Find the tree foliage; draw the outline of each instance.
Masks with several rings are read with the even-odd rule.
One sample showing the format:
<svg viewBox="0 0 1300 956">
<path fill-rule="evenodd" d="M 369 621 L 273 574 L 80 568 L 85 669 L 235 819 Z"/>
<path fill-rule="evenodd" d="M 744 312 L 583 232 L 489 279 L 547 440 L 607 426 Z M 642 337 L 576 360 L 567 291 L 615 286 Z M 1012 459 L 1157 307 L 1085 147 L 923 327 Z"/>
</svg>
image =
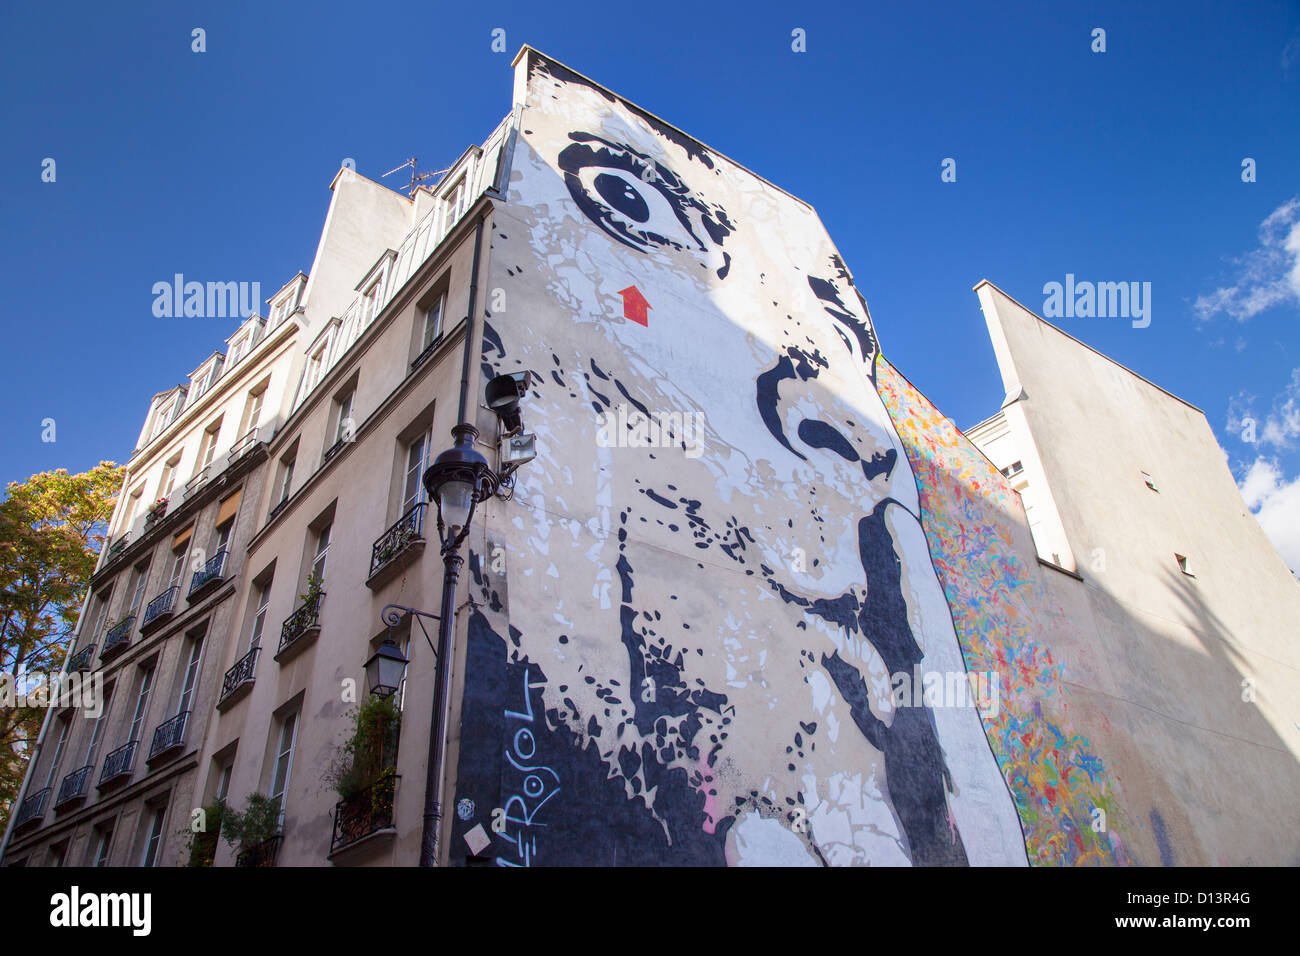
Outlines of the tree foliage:
<svg viewBox="0 0 1300 956">
<path fill-rule="evenodd" d="M 39 676 L 58 672 L 76 628 L 81 602 L 89 584 L 125 469 L 111 462 L 103 462 L 89 471 L 74 476 L 63 469 L 35 474 L 25 482 L 10 482 L 0 508 L 0 670 L 13 687 L 26 688 Z M 0 707 L 0 829 L 4 826 L 26 770 L 29 754 L 36 741 L 45 711 L 40 706 Z"/>
</svg>

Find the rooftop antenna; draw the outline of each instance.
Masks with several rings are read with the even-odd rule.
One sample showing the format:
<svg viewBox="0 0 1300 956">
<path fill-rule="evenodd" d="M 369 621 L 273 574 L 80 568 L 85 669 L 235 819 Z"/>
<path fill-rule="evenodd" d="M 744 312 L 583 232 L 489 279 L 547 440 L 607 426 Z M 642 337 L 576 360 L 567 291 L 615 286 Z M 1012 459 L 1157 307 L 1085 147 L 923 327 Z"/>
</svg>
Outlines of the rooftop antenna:
<svg viewBox="0 0 1300 956">
<path fill-rule="evenodd" d="M 437 171 L 417 172 L 417 157 L 412 157 L 404 163 L 382 175 L 382 179 L 410 166 L 411 176 L 408 186 L 408 197 L 413 196 L 419 186 L 424 180 L 441 176 L 447 172 L 449 168 Z"/>
</svg>

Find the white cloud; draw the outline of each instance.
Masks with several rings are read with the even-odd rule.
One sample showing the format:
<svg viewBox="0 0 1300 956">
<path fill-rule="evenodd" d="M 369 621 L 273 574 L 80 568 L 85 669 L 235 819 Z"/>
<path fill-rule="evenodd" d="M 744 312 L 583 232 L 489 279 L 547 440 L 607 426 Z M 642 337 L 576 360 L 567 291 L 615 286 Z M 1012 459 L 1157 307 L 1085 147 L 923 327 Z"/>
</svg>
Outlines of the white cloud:
<svg viewBox="0 0 1300 956">
<path fill-rule="evenodd" d="M 1227 418 L 1227 430 L 1243 442 L 1256 444 L 1261 452 L 1266 445 L 1278 449 L 1289 449 L 1300 436 L 1300 367 L 1292 371 L 1290 382 L 1274 399 L 1271 410 L 1261 419 L 1255 415 L 1252 407 L 1256 398 L 1243 392 L 1229 399 Z"/>
<path fill-rule="evenodd" d="M 1260 247 L 1230 261 L 1236 268 L 1232 282 L 1196 299 L 1193 308 L 1199 320 L 1206 321 L 1221 313 L 1242 322 L 1279 304 L 1300 304 L 1300 197 L 1295 197 L 1274 210 L 1261 224 L 1259 230 Z"/>
<path fill-rule="evenodd" d="M 1260 457 L 1255 460 L 1238 486 L 1247 506 L 1253 513 L 1267 536 L 1293 573 L 1300 573 L 1300 475 L 1287 481 L 1277 461 Z"/>
</svg>

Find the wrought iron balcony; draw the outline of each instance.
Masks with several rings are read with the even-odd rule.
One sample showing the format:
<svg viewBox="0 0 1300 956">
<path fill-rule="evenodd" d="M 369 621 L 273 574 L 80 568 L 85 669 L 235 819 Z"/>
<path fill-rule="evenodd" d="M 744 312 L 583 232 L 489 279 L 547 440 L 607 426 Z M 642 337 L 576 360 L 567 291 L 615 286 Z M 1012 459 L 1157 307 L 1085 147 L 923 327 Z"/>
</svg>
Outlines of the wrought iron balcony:
<svg viewBox="0 0 1300 956">
<path fill-rule="evenodd" d="M 254 647 L 231 667 L 224 675 L 221 694 L 217 705 L 219 710 L 231 704 L 239 697 L 250 688 L 255 678 L 255 668 L 260 651 L 260 647 Z"/>
<path fill-rule="evenodd" d="M 396 783 L 399 777 L 390 773 L 349 799 L 339 802 L 335 807 L 331 845 L 332 853 L 393 825 L 393 811 Z"/>
<path fill-rule="evenodd" d="M 413 506 L 395 523 L 384 532 L 373 544 L 368 581 L 376 576 L 378 572 L 395 561 L 415 544 L 423 545 L 422 527 L 427 503 L 422 502 Z"/>
<path fill-rule="evenodd" d="M 228 462 L 232 463 L 254 448 L 258 443 L 259 427 L 254 427 L 235 442 L 228 454 Z"/>
<path fill-rule="evenodd" d="M 235 866 L 240 867 L 275 867 L 279 848 L 282 841 L 282 836 L 277 835 L 237 854 Z"/>
<path fill-rule="evenodd" d="M 441 343 L 443 336 L 439 335 L 427 346 L 421 351 L 411 363 L 410 369 L 413 373 L 437 348 Z"/>
<path fill-rule="evenodd" d="M 187 598 L 191 603 L 195 600 L 211 586 L 220 581 L 222 577 L 227 551 L 223 549 L 206 562 L 203 568 L 193 574 Z"/>
<path fill-rule="evenodd" d="M 52 789 L 47 787 L 27 797 L 21 805 L 14 819 L 14 830 L 39 821 L 43 817 Z"/>
<path fill-rule="evenodd" d="M 98 789 L 103 789 L 107 786 L 130 776 L 133 771 L 133 758 L 138 741 L 132 740 L 123 746 L 109 753 L 105 758 L 98 784 Z"/>
<path fill-rule="evenodd" d="M 190 711 L 184 711 L 159 725 L 155 731 L 151 747 L 146 762 L 151 765 L 178 750 L 183 746 L 186 727 Z"/>
<path fill-rule="evenodd" d="M 211 471 L 211 464 L 205 466 L 188 481 L 184 484 L 182 498 L 187 499 L 205 483 L 210 475 Z"/>
<path fill-rule="evenodd" d="M 164 498 L 156 502 L 146 513 L 144 527 L 146 531 L 150 529 L 166 515 L 168 510 L 168 501 Z"/>
<path fill-rule="evenodd" d="M 290 646 L 301 642 L 305 643 L 304 639 L 320 631 L 319 614 L 320 606 L 325 596 L 325 592 L 319 591 L 305 603 L 295 611 L 283 622 L 279 647 L 279 654 L 283 654 Z"/>
<path fill-rule="evenodd" d="M 289 496 L 286 496 L 271 509 L 267 519 L 268 523 L 273 520 L 280 513 L 286 508 L 290 500 Z"/>
<path fill-rule="evenodd" d="M 71 802 L 86 798 L 89 787 L 89 781 L 93 772 L 93 765 L 86 765 L 66 775 L 61 784 L 53 807 L 57 809 Z"/>
<path fill-rule="evenodd" d="M 348 437 L 342 436 L 324 452 L 322 464 L 327 463 L 345 447 L 348 443 Z"/>
<path fill-rule="evenodd" d="M 94 643 L 88 645 L 74 655 L 70 660 L 68 666 L 68 673 L 73 673 L 85 671 L 90 669 L 90 666 L 96 647 Z"/>
<path fill-rule="evenodd" d="M 129 644 L 131 632 L 135 622 L 135 616 L 131 615 L 118 622 L 106 632 L 100 654 L 101 661 L 105 661 L 116 654 L 126 649 Z"/>
<path fill-rule="evenodd" d="M 179 594 L 180 589 L 178 585 L 174 585 L 163 592 L 152 600 L 146 607 L 141 623 L 141 629 L 142 633 L 151 628 L 160 625 L 174 614 L 176 600 Z"/>
</svg>

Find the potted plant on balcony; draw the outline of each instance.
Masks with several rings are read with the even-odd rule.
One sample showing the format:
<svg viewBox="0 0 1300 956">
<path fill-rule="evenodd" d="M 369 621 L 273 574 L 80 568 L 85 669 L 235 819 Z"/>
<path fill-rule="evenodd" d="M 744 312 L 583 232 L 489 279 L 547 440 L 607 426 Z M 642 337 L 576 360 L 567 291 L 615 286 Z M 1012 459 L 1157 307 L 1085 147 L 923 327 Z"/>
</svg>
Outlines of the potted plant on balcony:
<svg viewBox="0 0 1300 956">
<path fill-rule="evenodd" d="M 308 576 L 306 583 L 306 591 L 300 595 L 301 606 L 305 608 L 315 606 L 322 592 L 323 580 L 319 574 L 313 570 Z"/>
<path fill-rule="evenodd" d="M 187 867 L 212 867 L 224 817 L 227 811 L 226 804 L 219 797 L 215 802 L 202 808 L 203 816 L 178 832 L 186 837 Z M 195 829 L 196 822 L 201 824 L 202 829 Z"/>
<path fill-rule="evenodd" d="M 371 823 L 378 818 L 391 816 L 395 772 L 396 751 L 401 715 L 394 695 L 383 697 L 374 695 L 351 711 L 351 735 L 338 750 L 324 778 L 342 799 L 336 811 L 351 820 L 362 819 Z"/>
<path fill-rule="evenodd" d="M 168 507 L 168 497 L 161 497 L 151 505 L 150 505 L 146 512 L 145 525 L 147 527 L 151 526 L 165 515 Z"/>
<path fill-rule="evenodd" d="M 224 809 L 221 821 L 221 836 L 240 854 L 247 852 L 280 835 L 280 802 L 255 792 L 248 795 L 245 811 L 235 811 L 228 807 Z"/>
</svg>

